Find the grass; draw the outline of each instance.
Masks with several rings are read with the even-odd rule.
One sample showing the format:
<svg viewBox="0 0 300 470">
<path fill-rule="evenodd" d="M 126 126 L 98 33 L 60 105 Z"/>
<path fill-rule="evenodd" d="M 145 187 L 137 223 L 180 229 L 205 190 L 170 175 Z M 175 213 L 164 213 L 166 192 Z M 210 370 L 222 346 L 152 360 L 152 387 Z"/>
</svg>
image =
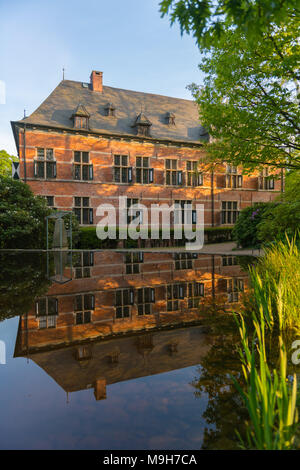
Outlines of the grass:
<svg viewBox="0 0 300 470">
<path fill-rule="evenodd" d="M 262 316 L 259 321 L 254 314 L 253 321 L 255 332 L 251 347 L 243 318 L 239 322 L 239 329 L 242 346 L 239 351 L 245 383 L 245 391 L 233 377 L 233 379 L 237 388 L 243 399 L 249 414 L 250 421 L 247 425 L 247 441 L 243 442 L 240 437 L 242 448 L 265 450 L 284 450 L 296 448 L 295 439 L 298 419 L 297 400 L 297 379 L 295 373 L 291 381 L 287 379 L 287 358 L 285 348 L 280 335 L 279 340 L 280 351 L 279 358 L 279 370 L 270 370 L 266 351 L 265 336 L 266 324 Z"/>
<path fill-rule="evenodd" d="M 294 240 L 287 240 L 284 242 L 280 242 L 267 249 L 265 255 L 260 259 L 256 265 L 250 268 L 250 278 L 251 288 L 250 301 L 247 306 L 248 312 L 250 303 L 257 316 L 263 316 L 265 321 L 272 330 L 275 327 L 281 331 L 286 330 L 293 330 L 300 331 L 300 252 Z"/>
</svg>

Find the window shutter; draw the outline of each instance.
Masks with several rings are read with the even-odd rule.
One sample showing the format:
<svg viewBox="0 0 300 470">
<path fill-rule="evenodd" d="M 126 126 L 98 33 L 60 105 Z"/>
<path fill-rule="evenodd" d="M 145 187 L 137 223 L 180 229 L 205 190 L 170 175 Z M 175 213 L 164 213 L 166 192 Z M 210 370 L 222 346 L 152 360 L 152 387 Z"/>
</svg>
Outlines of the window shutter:
<svg viewBox="0 0 300 470">
<path fill-rule="evenodd" d="M 36 309 L 35 307 L 36 311 L 36 316 L 38 316 L 39 312 L 39 304 L 37 300 L 35 305 Z"/>
<path fill-rule="evenodd" d="M 92 293 L 91 298 L 91 309 L 94 310 L 95 308 L 95 297 Z"/>
<path fill-rule="evenodd" d="M 196 210 L 192 210 L 192 223 L 195 224 L 197 223 L 197 214 Z"/>
<path fill-rule="evenodd" d="M 89 210 L 89 223 L 92 224 L 93 224 L 93 210 L 91 207 Z"/>
<path fill-rule="evenodd" d="M 258 177 L 258 189 L 263 189 L 263 179 L 260 175 L 260 177 Z"/>
<path fill-rule="evenodd" d="M 131 184 L 132 180 L 132 167 L 129 167 L 128 170 L 128 182 L 130 182 Z"/>
<path fill-rule="evenodd" d="M 200 295 L 203 296 L 204 296 L 204 285 L 202 282 L 200 285 Z"/>
<path fill-rule="evenodd" d="M 198 257 L 198 253 L 192 253 L 192 255 L 193 259 L 197 259 Z"/>
<path fill-rule="evenodd" d="M 177 181 L 178 185 L 182 185 L 182 171 L 178 171 L 177 177 Z"/>
<path fill-rule="evenodd" d="M 93 166 L 91 163 L 89 166 L 89 180 L 93 180 Z"/>
<path fill-rule="evenodd" d="M 134 293 L 133 289 L 130 289 L 130 305 L 133 305 L 134 303 Z"/>
<path fill-rule="evenodd" d="M 58 315 L 58 299 L 55 299 L 55 314 Z"/>
<path fill-rule="evenodd" d="M 151 288 L 151 302 L 154 303 L 155 301 L 155 288 Z"/>
<path fill-rule="evenodd" d="M 149 183 L 153 183 L 154 181 L 154 170 L 155 169 L 151 168 L 149 170 Z"/>
<path fill-rule="evenodd" d="M 269 180 L 269 189 L 274 189 L 274 179 L 273 178 Z"/>
<path fill-rule="evenodd" d="M 90 252 L 90 266 L 93 266 L 94 264 L 94 253 L 92 252 Z"/>
<path fill-rule="evenodd" d="M 238 187 L 241 188 L 243 184 L 243 176 L 242 175 L 238 175 Z"/>
<path fill-rule="evenodd" d="M 143 252 L 139 252 L 139 262 L 143 262 L 144 260 L 144 253 Z"/>
<path fill-rule="evenodd" d="M 203 185 L 203 175 L 202 173 L 198 173 L 198 184 L 199 186 Z"/>
<path fill-rule="evenodd" d="M 53 162 L 53 177 L 56 178 L 56 162 Z"/>
<path fill-rule="evenodd" d="M 37 177 L 37 161 L 34 161 L 34 177 Z"/>
</svg>

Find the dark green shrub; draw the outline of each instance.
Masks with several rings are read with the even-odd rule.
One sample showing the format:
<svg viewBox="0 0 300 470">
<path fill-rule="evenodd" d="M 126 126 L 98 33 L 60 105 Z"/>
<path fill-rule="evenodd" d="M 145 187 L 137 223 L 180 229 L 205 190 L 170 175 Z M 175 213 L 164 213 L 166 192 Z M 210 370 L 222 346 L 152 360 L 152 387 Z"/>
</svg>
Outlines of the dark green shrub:
<svg viewBox="0 0 300 470">
<path fill-rule="evenodd" d="M 257 203 L 252 206 L 247 207 L 240 212 L 238 219 L 233 229 L 232 233 L 233 239 L 237 242 L 238 246 L 243 248 L 260 246 L 261 241 L 258 236 L 258 224 L 263 220 L 265 212 L 276 206 L 276 203 Z"/>
</svg>

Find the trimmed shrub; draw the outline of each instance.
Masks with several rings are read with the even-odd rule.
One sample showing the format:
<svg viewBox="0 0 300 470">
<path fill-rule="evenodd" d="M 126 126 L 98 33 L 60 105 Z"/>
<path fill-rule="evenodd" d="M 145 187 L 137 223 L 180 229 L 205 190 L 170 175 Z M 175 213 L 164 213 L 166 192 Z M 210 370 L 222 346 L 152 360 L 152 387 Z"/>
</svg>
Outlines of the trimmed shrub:
<svg viewBox="0 0 300 470">
<path fill-rule="evenodd" d="M 240 213 L 238 219 L 233 229 L 232 234 L 233 239 L 237 242 L 238 246 L 243 248 L 252 247 L 256 247 L 260 246 L 261 241 L 258 236 L 258 224 L 263 220 L 265 213 L 276 206 L 276 203 L 255 203 L 255 204 L 244 209 Z"/>
</svg>

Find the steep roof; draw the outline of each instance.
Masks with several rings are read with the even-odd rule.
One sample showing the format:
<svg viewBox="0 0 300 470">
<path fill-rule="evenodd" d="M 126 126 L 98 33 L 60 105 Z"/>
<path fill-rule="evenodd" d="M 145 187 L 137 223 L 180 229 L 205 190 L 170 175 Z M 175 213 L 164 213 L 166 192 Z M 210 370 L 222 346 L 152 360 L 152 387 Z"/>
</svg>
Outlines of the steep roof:
<svg viewBox="0 0 300 470">
<path fill-rule="evenodd" d="M 89 124 L 90 130 L 99 133 L 126 136 L 134 136 L 136 132 L 132 126 L 135 124 L 137 116 L 141 114 L 141 107 L 151 125 L 151 137 L 155 139 L 199 144 L 207 138 L 207 133 L 200 123 L 197 106 L 193 101 L 146 93 L 104 86 L 102 94 L 91 90 L 88 84 L 63 79 L 43 103 L 28 117 L 20 121 L 32 124 L 67 129 L 73 129 L 72 117 L 80 105 L 90 115 Z M 176 114 L 176 125 L 170 127 L 166 123 L 166 113 Z M 107 103 L 113 103 L 115 108 L 115 116 L 108 116 L 106 111 Z"/>
</svg>

